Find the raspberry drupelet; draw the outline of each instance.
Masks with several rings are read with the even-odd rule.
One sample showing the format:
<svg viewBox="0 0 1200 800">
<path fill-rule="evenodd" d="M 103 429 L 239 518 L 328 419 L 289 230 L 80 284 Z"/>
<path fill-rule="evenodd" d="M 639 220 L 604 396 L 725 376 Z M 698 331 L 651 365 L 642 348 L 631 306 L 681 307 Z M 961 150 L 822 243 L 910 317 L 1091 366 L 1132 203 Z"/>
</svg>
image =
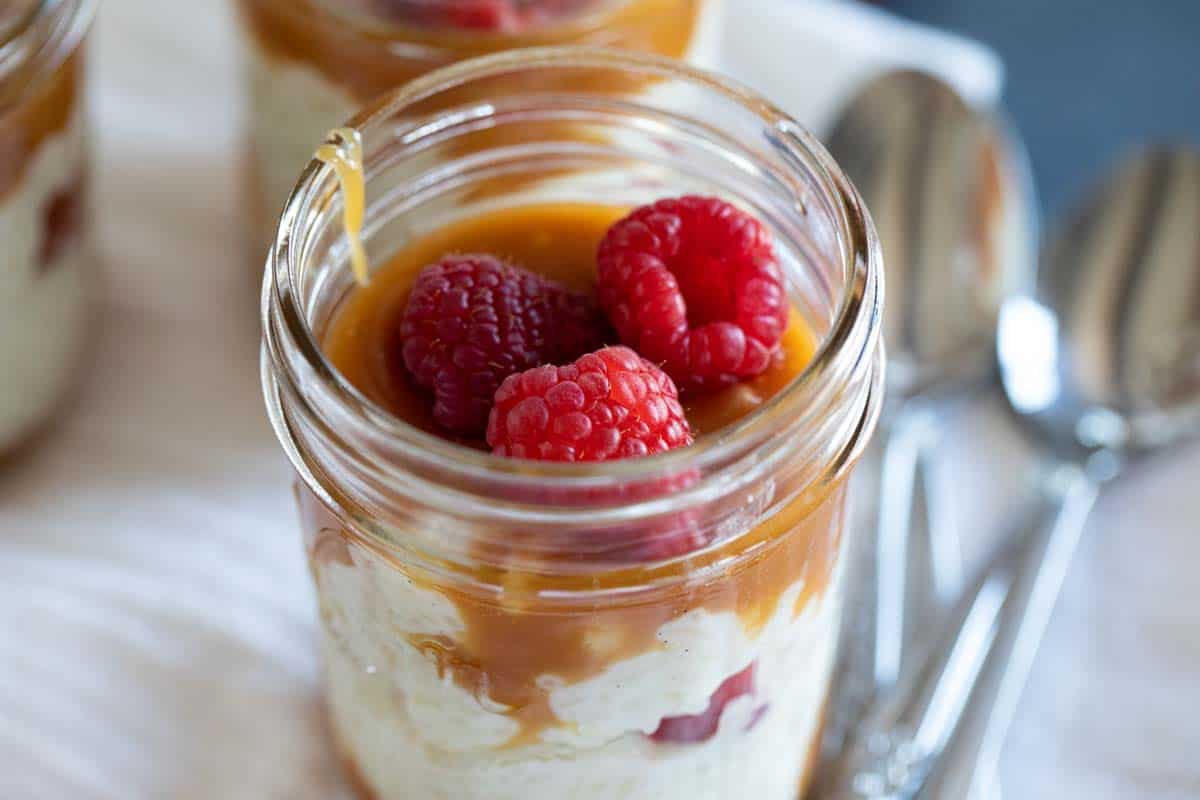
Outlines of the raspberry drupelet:
<svg viewBox="0 0 1200 800">
<path fill-rule="evenodd" d="M 569 361 L 600 346 L 606 327 L 591 298 L 489 255 L 453 255 L 425 268 L 418 276 L 401 320 L 402 358 L 415 383 L 434 394 L 434 419 L 449 432 L 466 436 L 483 434 L 496 390 L 507 376 L 547 363 Z"/>
<path fill-rule="evenodd" d="M 754 377 L 767 370 L 776 354 L 788 320 L 788 302 L 782 276 L 768 231 L 759 221 L 720 199 L 694 196 L 662 200 L 640 208 L 612 227 L 599 245 L 598 257 L 598 298 L 623 342 L 663 368 L 683 391 L 712 390 Z"/>
</svg>

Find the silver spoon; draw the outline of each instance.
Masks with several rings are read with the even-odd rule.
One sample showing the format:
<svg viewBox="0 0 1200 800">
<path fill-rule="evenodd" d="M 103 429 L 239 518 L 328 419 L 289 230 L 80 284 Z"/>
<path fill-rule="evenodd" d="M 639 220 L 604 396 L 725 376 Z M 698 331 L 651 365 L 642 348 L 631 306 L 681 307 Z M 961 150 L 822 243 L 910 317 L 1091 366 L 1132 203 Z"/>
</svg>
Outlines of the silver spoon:
<svg viewBox="0 0 1200 800">
<path fill-rule="evenodd" d="M 1015 581 L 1014 561 L 1008 560 L 1008 570 L 988 569 L 962 597 L 947 623 L 945 636 L 929 652 L 928 658 L 919 670 L 908 670 L 896 690 L 880 697 L 863 717 L 839 755 L 826 766 L 816 796 L 828 800 L 903 800 L 913 797 L 926 784 L 942 752 L 953 739 L 982 670 L 996 641 L 1001 611 Z"/>
<path fill-rule="evenodd" d="M 865 86 L 845 108 L 828 139 L 829 149 L 865 197 L 883 243 L 888 296 L 884 325 L 889 357 L 888 407 L 882 429 L 878 522 L 873 563 L 874 580 L 859 575 L 858 584 L 874 584 L 874 596 L 854 604 L 875 610 L 874 619 L 852 626 L 848 636 L 853 664 L 843 664 L 842 675 L 870 674 L 859 686 L 843 686 L 849 716 L 869 693 L 895 685 L 914 634 L 914 622 L 959 594 L 962 580 L 957 538 L 937 524 L 940 505 L 929 494 L 931 477 L 924 480 L 928 535 L 924 540 L 932 566 L 927 581 L 908 577 L 919 571 L 910 551 L 910 527 L 918 484 L 941 432 L 947 406 L 994 375 L 995 327 L 1002 298 L 1032 270 L 1037 233 L 1036 208 L 1023 149 L 1009 130 L 992 114 L 970 108 L 950 86 L 922 72 L 891 72 Z M 921 595 L 925 586 L 932 586 L 933 599 Z"/>
<path fill-rule="evenodd" d="M 1005 389 L 1017 418 L 1032 431 L 1052 461 L 1051 475 L 1022 530 L 1007 539 L 964 596 L 926 667 L 873 710 L 834 771 L 825 798 L 981 798 L 993 791 L 999 753 L 1083 527 L 1103 483 L 1115 477 L 1123 467 L 1200 431 L 1200 242 L 1200 153 L 1161 149 L 1132 160 L 1098 191 L 1048 251 L 1035 293 L 1005 303 L 999 343 Z"/>
<path fill-rule="evenodd" d="M 1014 587 L 1000 619 L 995 646 L 958 737 L 921 797 L 974 798 L 994 783 L 1002 746 L 1086 521 L 1104 484 L 1163 448 L 1200 434 L 1200 187 L 1200 151 L 1183 148 L 1157 148 L 1130 159 L 1103 183 L 1047 250 L 1035 293 L 1006 302 L 1000 324 L 999 351 L 1002 379 L 1011 412 L 1049 458 L 1050 476 L 1013 541 L 1023 552 Z"/>
</svg>

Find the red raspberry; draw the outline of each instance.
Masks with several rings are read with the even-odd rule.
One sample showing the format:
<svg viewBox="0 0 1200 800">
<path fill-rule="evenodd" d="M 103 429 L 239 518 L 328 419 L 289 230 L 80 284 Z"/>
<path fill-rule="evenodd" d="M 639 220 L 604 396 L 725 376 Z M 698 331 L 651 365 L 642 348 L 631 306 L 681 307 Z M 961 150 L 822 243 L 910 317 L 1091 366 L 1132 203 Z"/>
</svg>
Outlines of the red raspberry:
<svg viewBox="0 0 1200 800">
<path fill-rule="evenodd" d="M 650 736 L 651 740 L 667 743 L 696 743 L 706 741 L 716 734 L 721 716 L 728 704 L 736 698 L 754 693 L 755 680 L 755 663 L 725 680 L 712 694 L 708 708 L 700 714 L 665 718 L 661 721 L 659 726 Z M 752 718 L 748 727 L 752 727 L 761 717 L 762 708 Z"/>
<path fill-rule="evenodd" d="M 458 0 L 446 5 L 442 12 L 444 16 L 442 24 L 447 27 L 471 30 L 514 32 L 521 27 L 522 22 L 517 10 L 511 0 Z"/>
<path fill-rule="evenodd" d="M 547 362 L 570 360 L 599 346 L 604 336 L 604 323 L 589 297 L 570 292 L 560 285 L 488 255 L 450 256 L 424 269 L 418 277 L 401 320 L 402 358 L 416 384 L 434 393 L 434 417 L 444 428 L 459 435 L 476 435 L 484 432 L 495 392 L 505 378 Z"/>
<path fill-rule="evenodd" d="M 683 390 L 707 390 L 735 383 L 763 373 L 778 350 L 789 312 L 783 278 L 766 228 L 757 220 L 720 199 L 690 196 L 663 200 L 638 209 L 610 229 L 600 245 L 598 257 L 598 296 L 623 342 L 663 367 Z"/>
<path fill-rule="evenodd" d="M 626 347 L 611 347 L 583 357 L 567 367 L 544 366 L 507 379 L 496 394 L 496 403 L 489 421 L 488 440 L 497 455 L 559 461 L 596 461 L 648 455 L 692 443 L 690 430 L 670 377 Z M 581 531 L 576 556 L 620 563 L 660 562 L 699 550 L 711 543 L 713 532 L 700 529 L 691 512 L 680 512 L 633 531 Z M 595 489 L 562 497 L 565 503 L 633 503 L 682 491 L 695 483 L 699 473 L 692 471 L 610 489 Z"/>
<path fill-rule="evenodd" d="M 597 461 L 644 456 L 691 444 L 692 436 L 674 384 L 667 375 L 626 347 L 609 347 L 583 356 L 567 367 L 544 366 L 508 377 L 495 394 L 495 404 L 488 423 L 487 440 L 495 454 L 509 457 L 570 462 Z"/>
<path fill-rule="evenodd" d="M 599 0 L 369 0 L 368 7 L 385 16 L 405 24 L 496 33 L 516 33 L 552 23 L 569 16 L 580 14 Z"/>
<path fill-rule="evenodd" d="M 522 21 L 513 0 L 370 0 L 369 8 L 373 7 L 376 12 L 400 23 L 422 26 L 498 32 L 513 32 L 521 26 Z"/>
</svg>

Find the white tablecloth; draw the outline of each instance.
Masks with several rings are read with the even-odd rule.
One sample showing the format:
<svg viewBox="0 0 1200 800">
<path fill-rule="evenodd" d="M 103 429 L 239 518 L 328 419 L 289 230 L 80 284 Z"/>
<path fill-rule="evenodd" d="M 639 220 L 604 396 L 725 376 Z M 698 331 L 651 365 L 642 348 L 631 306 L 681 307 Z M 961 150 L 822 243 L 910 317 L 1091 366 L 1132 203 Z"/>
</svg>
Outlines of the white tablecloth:
<svg viewBox="0 0 1200 800">
<path fill-rule="evenodd" d="M 0 474 L 0 798 L 15 800 L 190 798 L 324 800 L 345 795 L 323 731 L 314 643 L 315 614 L 291 504 L 288 469 L 264 419 L 257 375 L 256 285 L 241 257 L 237 193 L 240 118 L 232 12 L 218 1 L 108 0 L 97 29 L 95 83 L 99 220 L 106 291 L 89 369 L 74 405 L 36 451 Z M 1197 588 L 1200 451 L 1168 457 L 1113 490 L 1102 502 L 1066 591 L 1004 762 L 1008 797 L 1179 798 L 1200 795 L 1200 689 L 1200 631 Z M 968 447 L 951 453 L 956 494 L 973 531 L 998 522 L 1004 498 L 981 454 L 1008 448 L 998 436 L 974 431 L 1000 425 L 985 409 L 963 428 Z M 817 83 L 776 79 L 775 91 L 820 123 L 831 107 Z M 985 54 L 968 49 L 958 71 L 985 98 L 999 85 Z M 873 17 L 853 31 L 858 43 L 883 24 Z M 783 76 L 803 74 L 805 63 L 790 54 Z M 760 84 L 770 78 L 742 59 L 747 79 Z"/>
</svg>

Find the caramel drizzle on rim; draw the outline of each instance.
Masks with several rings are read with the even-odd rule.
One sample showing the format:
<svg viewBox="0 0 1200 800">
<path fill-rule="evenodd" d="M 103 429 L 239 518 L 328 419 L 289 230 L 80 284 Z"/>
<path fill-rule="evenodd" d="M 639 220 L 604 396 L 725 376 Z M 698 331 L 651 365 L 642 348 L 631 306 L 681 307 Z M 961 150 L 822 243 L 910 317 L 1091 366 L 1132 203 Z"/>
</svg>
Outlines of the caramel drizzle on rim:
<svg viewBox="0 0 1200 800">
<path fill-rule="evenodd" d="M 362 231 L 365 214 L 365 184 L 362 137 L 360 132 L 352 128 L 344 127 L 330 131 L 324 143 L 315 151 L 315 158 L 331 167 L 335 173 L 343 196 L 343 227 L 350 248 L 351 262 L 357 283 L 364 288 L 371 281 L 368 261 L 362 238 Z"/>
</svg>

